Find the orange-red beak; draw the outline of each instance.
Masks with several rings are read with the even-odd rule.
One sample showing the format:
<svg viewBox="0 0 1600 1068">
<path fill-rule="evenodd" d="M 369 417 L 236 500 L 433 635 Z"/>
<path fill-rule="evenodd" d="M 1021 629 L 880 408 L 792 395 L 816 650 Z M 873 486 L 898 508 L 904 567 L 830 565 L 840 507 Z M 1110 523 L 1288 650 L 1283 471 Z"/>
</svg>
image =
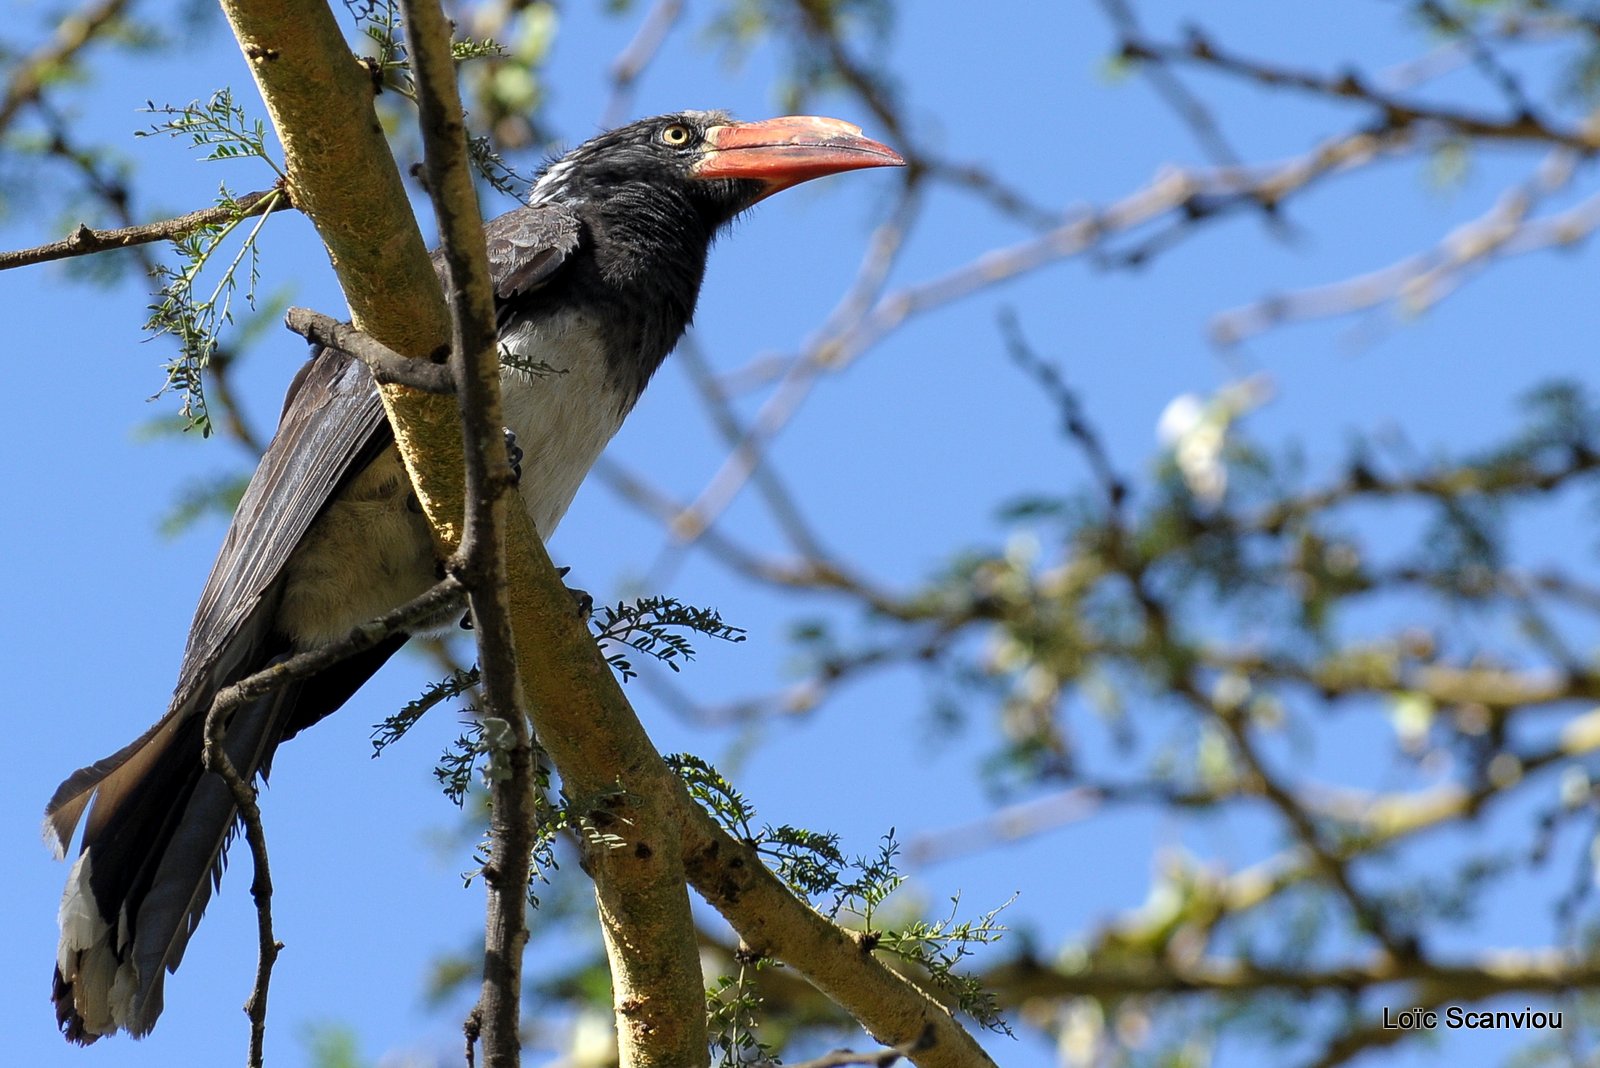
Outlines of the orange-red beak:
<svg viewBox="0 0 1600 1068">
<path fill-rule="evenodd" d="M 812 179 L 849 170 L 904 165 L 903 158 L 887 146 L 862 136 L 858 126 L 835 119 L 815 116 L 787 116 L 758 122 L 725 124 L 709 128 L 704 134 L 706 146 L 703 158 L 693 166 L 692 173 L 699 178 L 725 178 L 752 179 L 762 182 L 764 196 Z"/>
</svg>

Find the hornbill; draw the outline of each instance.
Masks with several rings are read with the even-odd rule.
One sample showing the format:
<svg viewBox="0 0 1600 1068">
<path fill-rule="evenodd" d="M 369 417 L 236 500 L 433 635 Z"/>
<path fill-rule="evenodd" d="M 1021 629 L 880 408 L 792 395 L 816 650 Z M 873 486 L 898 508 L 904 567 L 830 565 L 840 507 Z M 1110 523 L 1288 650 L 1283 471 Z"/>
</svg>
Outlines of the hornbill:
<svg viewBox="0 0 1600 1068">
<path fill-rule="evenodd" d="M 369 372 L 361 362 L 335 348 L 321 348 L 295 377 L 272 441 L 240 502 L 195 613 L 172 702 L 163 718 L 130 745 L 66 778 L 46 807 L 45 838 L 61 857 L 87 810 L 81 846 L 63 895 L 52 999 L 65 1037 L 84 1045 L 119 1029 L 142 1037 L 162 1012 L 164 975 L 175 970 L 212 891 L 238 814 L 225 783 L 202 769 L 203 723 L 217 691 L 300 650 L 321 646 L 421 593 L 436 581 L 439 566 Z M 544 538 L 553 532 L 586 474 L 688 324 L 695 308 L 711 242 L 736 216 L 775 191 L 827 174 L 904 162 L 892 151 L 839 120 L 803 116 L 740 124 L 721 112 L 689 111 L 636 122 L 595 137 L 544 168 L 525 205 L 486 224 L 488 255 L 496 300 L 506 426 L 525 457 L 517 489 L 533 523 Z M 226 726 L 225 750 L 246 778 L 266 774 L 277 745 L 340 707 L 409 637 L 400 633 L 377 647 L 237 711 Z"/>
</svg>

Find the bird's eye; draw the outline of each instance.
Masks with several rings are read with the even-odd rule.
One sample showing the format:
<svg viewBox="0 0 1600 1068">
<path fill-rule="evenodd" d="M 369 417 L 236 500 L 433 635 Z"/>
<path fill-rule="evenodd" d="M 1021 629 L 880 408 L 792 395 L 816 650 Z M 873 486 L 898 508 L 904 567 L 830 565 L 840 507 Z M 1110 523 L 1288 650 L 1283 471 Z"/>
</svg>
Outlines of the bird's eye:
<svg viewBox="0 0 1600 1068">
<path fill-rule="evenodd" d="M 683 147 L 691 141 L 693 135 L 689 127 L 681 123 L 673 123 L 663 128 L 659 135 L 661 142 L 673 147 Z"/>
</svg>

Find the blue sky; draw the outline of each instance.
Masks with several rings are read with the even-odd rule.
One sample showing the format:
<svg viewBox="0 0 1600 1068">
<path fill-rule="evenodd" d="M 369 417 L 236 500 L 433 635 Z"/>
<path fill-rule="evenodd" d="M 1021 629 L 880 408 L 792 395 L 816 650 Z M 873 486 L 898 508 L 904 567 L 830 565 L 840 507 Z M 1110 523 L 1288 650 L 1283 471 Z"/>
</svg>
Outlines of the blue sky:
<svg viewBox="0 0 1600 1068">
<path fill-rule="evenodd" d="M 1214 389 L 1246 369 L 1271 375 L 1276 397 L 1249 422 L 1263 441 L 1299 440 L 1313 466 L 1336 464 L 1353 435 L 1398 427 L 1421 454 L 1488 443 L 1511 422 L 1519 394 L 1552 376 L 1596 378 L 1588 366 L 1598 326 L 1589 249 L 1503 263 L 1441 307 L 1354 344 L 1349 321 L 1276 330 L 1223 360 L 1204 338 L 1209 316 L 1272 292 L 1339 280 L 1429 246 L 1534 168 L 1534 156 L 1509 151 L 1476 158 L 1460 183 L 1441 187 L 1419 160 L 1384 165 L 1300 197 L 1291 214 L 1304 238 L 1283 244 L 1249 220 L 1218 225 L 1139 272 L 1100 272 L 1080 260 L 1058 265 L 915 320 L 818 389 L 773 456 L 833 549 L 885 581 L 910 586 L 960 548 L 1001 538 L 995 506 L 1021 493 L 1082 485 L 1088 472 L 1058 437 L 1049 403 L 1007 359 L 995 322 L 1011 306 L 1039 350 L 1062 367 L 1124 470 L 1142 470 L 1154 455 L 1156 419 L 1176 394 Z M 168 990 L 166 1014 L 152 1039 L 69 1050 L 55 1033 L 47 998 L 62 868 L 38 845 L 38 813 L 60 777 L 131 739 L 165 708 L 193 606 L 224 525 L 211 521 L 169 540 L 155 529 L 180 483 L 237 463 L 227 443 L 139 439 L 135 429 L 171 402 L 149 403 L 167 349 L 140 334 L 147 294 L 136 284 L 87 289 L 49 266 L 0 277 L 15 363 L 29 379 L 14 389 L 1 485 L 15 570 L 9 586 L 12 768 L 0 781 L 0 846 L 13 861 L 0 967 L 0 1022 L 16 1062 L 43 1065 L 169 1065 L 240 1056 L 255 935 L 240 857 Z M 420 994 L 428 961 L 468 943 L 481 919 L 481 892 L 460 889 L 469 849 L 430 776 L 434 758 L 458 726 L 438 713 L 378 761 L 368 760 L 370 725 L 418 691 L 427 673 L 418 660 L 397 660 L 347 708 L 281 753 L 266 800 L 285 950 L 273 986 L 271 1054 L 279 1065 L 302 1062 L 306 1029 L 325 1022 L 353 1027 L 367 1057 L 455 1050 L 462 1005 L 429 1011 Z M 987 160 L 1045 205 L 1102 204 L 1139 188 L 1164 164 L 1197 162 L 1193 141 L 1143 81 L 1105 76 L 1111 32 L 1089 5 L 1032 5 L 1026 16 L 973 18 L 968 4 L 909 3 L 886 59 L 902 82 L 914 126 L 958 159 Z M 861 853 L 892 825 L 905 840 L 976 820 L 991 807 L 971 771 L 995 740 L 979 709 L 956 740 L 932 740 L 924 686 L 905 672 L 849 687 L 818 712 L 721 731 L 683 723 L 635 686 L 640 713 L 664 752 L 692 750 L 720 763 L 772 821 L 838 830 Z M 697 320 L 712 365 L 730 370 L 763 353 L 793 352 L 839 299 L 894 180 L 872 172 L 804 187 L 765 203 L 716 248 Z M 913 890 L 935 904 L 957 892 L 974 913 L 1021 893 L 1010 915 L 1048 947 L 1145 897 L 1153 850 L 1183 840 L 1240 866 L 1261 857 L 1271 824 L 1249 818 L 1192 825 L 1141 811 L 1084 820 L 1054 834 L 914 872 Z M 209 202 L 219 180 L 242 192 L 268 183 L 264 170 L 206 162 L 167 139 L 133 139 L 144 101 L 183 103 L 227 84 L 260 115 L 238 50 L 217 26 L 172 54 L 104 57 L 75 120 L 86 140 L 111 144 L 136 162 L 142 212 L 184 212 Z M 1371 69 L 1412 56 L 1423 44 L 1388 4 L 1204 5 L 1206 25 L 1236 49 L 1329 71 L 1356 57 Z M 677 683 L 708 703 L 769 691 L 789 678 L 788 622 L 829 602 L 795 604 L 740 584 L 694 553 L 660 591 L 714 606 L 751 633 L 741 646 L 709 645 Z M 683 499 L 694 496 L 723 458 L 682 372 L 668 363 L 609 454 Z M 634 114 L 717 105 L 749 119 L 775 113 L 772 49 L 730 65 L 691 21 L 641 81 Z M 600 599 L 616 599 L 659 558 L 661 530 L 594 486 L 588 488 L 551 542 L 552 555 Z M 574 142 L 594 131 L 607 96 L 606 64 L 634 30 L 572 2 L 552 59 L 550 120 Z M 1246 159 L 1291 156 L 1350 122 L 1337 109 L 1196 78 Z M 927 280 L 1026 234 L 943 191 L 894 275 L 897 285 Z M 275 221 L 264 242 L 264 290 L 336 315 L 344 311 L 331 272 L 304 219 Z M 304 350 L 286 333 L 259 346 L 238 384 L 267 424 Z M 1519 534 L 1519 552 L 1593 566 L 1593 538 L 1571 508 Z M 1485 913 L 1482 944 L 1549 941 L 1549 922 L 1505 900 Z M 0 215 L 0 245 L 19 248 L 60 235 L 62 220 L 23 202 Z M 778 549 L 777 534 L 747 493 L 725 520 L 752 543 Z M 994 1041 L 997 1059 L 1022 1068 L 1050 1063 L 1037 1043 Z M 815 106 L 878 132 L 855 104 L 832 98 Z M 1169 31 L 1187 12 L 1164 3 L 1149 27 Z M 1453 1049 L 1473 1063 L 1495 1047 L 1477 1039 Z M 1239 1048 L 1224 1064 L 1270 1063 L 1270 1054 Z M 1330 763 L 1361 774 L 1353 751 L 1334 750 Z M 19 15 L 44 24 L 45 8 L 17 4 Z M 1420 1051 L 1387 1063 L 1431 1063 Z"/>
</svg>

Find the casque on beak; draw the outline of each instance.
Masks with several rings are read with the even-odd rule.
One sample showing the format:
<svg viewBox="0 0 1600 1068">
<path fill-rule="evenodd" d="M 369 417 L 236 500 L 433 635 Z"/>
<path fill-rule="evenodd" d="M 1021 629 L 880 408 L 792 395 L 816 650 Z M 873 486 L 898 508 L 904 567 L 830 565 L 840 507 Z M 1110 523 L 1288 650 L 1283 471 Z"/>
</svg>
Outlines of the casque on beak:
<svg viewBox="0 0 1600 1068">
<path fill-rule="evenodd" d="M 753 179 L 763 183 L 763 197 L 811 179 L 855 169 L 904 165 L 903 157 L 885 145 L 862 136 L 858 126 L 836 119 L 814 116 L 787 116 L 756 122 L 723 124 L 706 129 L 704 155 L 690 171 L 697 178 Z"/>
</svg>

